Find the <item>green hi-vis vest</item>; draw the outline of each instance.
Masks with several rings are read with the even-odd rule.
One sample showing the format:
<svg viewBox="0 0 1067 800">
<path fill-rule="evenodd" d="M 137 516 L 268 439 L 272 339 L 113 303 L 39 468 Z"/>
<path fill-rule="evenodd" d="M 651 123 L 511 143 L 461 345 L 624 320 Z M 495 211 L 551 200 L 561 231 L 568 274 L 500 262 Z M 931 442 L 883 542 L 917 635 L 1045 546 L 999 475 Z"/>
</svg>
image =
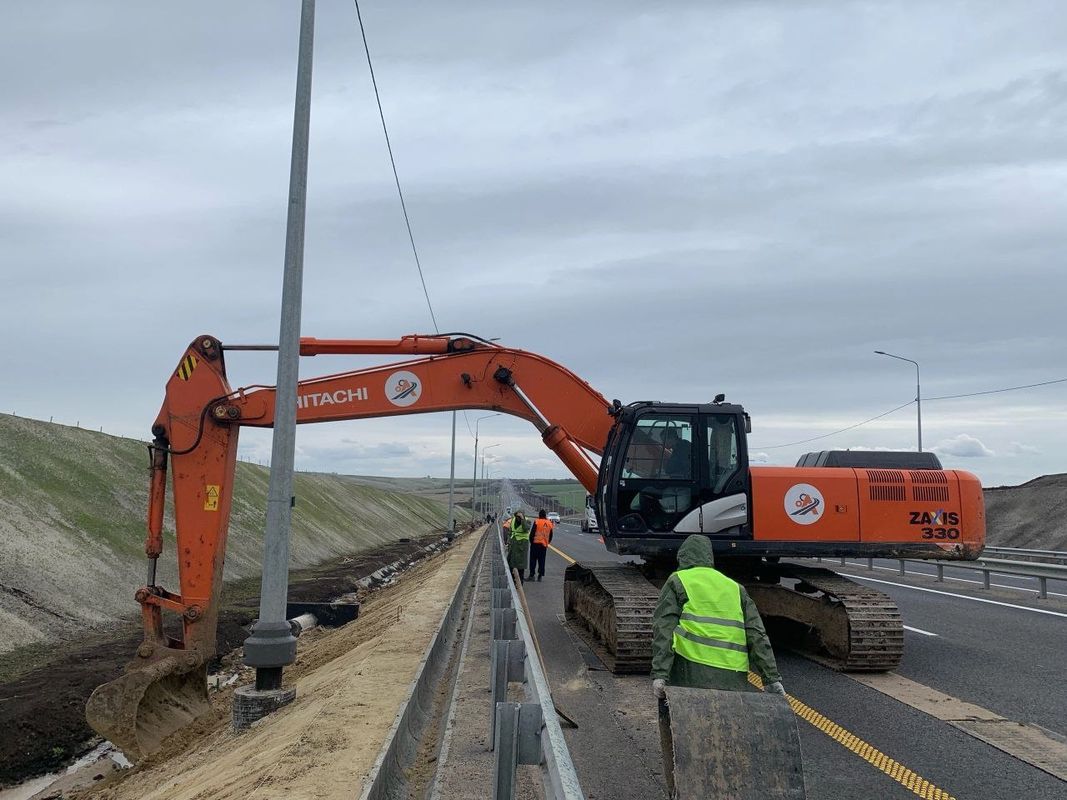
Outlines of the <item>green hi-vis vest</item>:
<svg viewBox="0 0 1067 800">
<path fill-rule="evenodd" d="M 740 597 L 740 589 L 737 583 L 711 567 L 691 567 L 674 573 L 685 589 L 687 600 L 681 611 L 679 622 L 673 634 L 673 649 L 675 653 L 691 661 L 721 669 L 746 673 L 749 667 L 744 618 Z"/>
<path fill-rule="evenodd" d="M 525 520 L 523 526 L 517 527 L 513 518 L 511 528 L 511 538 L 520 541 L 528 541 L 530 538 L 531 527 L 529 521 Z"/>
</svg>

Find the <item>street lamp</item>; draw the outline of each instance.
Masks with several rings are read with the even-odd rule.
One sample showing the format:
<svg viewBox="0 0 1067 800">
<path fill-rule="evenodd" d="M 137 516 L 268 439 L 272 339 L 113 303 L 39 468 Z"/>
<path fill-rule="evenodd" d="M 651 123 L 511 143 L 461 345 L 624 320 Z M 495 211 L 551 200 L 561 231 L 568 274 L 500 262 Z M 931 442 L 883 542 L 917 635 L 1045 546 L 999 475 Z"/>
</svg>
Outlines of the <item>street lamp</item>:
<svg viewBox="0 0 1067 800">
<path fill-rule="evenodd" d="M 471 507 L 472 517 L 474 513 L 474 499 L 477 489 L 478 467 L 478 455 L 479 425 L 480 421 L 493 417 L 502 415 L 499 412 L 483 416 L 476 419 L 475 430 L 474 468 L 473 475 Z"/>
<path fill-rule="evenodd" d="M 483 512 L 485 509 L 485 495 L 489 490 L 489 484 L 485 482 L 485 452 L 499 446 L 505 444 L 502 442 L 497 442 L 496 444 L 481 448 L 481 501 L 479 504 Z"/>
<path fill-rule="evenodd" d="M 914 365 L 916 373 L 916 394 L 918 451 L 922 453 L 922 434 L 921 411 L 921 390 L 919 372 L 919 363 L 913 360 L 883 351 L 876 350 L 875 353 L 881 355 L 908 362 Z"/>
</svg>

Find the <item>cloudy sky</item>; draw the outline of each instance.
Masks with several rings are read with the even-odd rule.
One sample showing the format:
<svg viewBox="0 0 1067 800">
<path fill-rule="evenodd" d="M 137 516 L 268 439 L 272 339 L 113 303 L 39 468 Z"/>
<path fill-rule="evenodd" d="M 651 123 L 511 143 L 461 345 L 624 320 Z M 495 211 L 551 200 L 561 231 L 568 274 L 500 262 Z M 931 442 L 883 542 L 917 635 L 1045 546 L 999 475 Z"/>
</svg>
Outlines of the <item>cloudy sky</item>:
<svg viewBox="0 0 1067 800">
<path fill-rule="evenodd" d="M 807 449 L 913 446 L 914 405 L 863 427 L 808 444 L 780 447 L 865 420 L 914 398 L 913 367 L 872 353 L 879 348 L 921 361 L 924 395 L 960 394 L 1067 377 L 1064 302 L 1067 292 L 1067 13 L 1062 2 L 773 2 L 453 4 L 364 1 L 363 13 L 427 283 L 441 330 L 464 330 L 547 355 L 576 371 L 610 398 L 702 401 L 722 391 L 753 414 L 752 450 L 769 463 L 792 463 Z M 299 9 L 297 0 L 165 3 L 54 1 L 6 4 L 0 15 L 0 336 L 0 410 L 146 438 L 166 379 L 188 341 L 206 331 L 228 342 L 268 342 L 277 337 Z M 400 214 L 351 1 L 319 0 L 312 122 L 303 333 L 321 337 L 383 338 L 432 330 Z M 1067 470 L 1067 382 L 1043 388 L 923 404 L 924 440 L 951 466 L 972 470 L 993 486 Z M 300 428 L 298 467 L 367 474 L 447 475 L 450 414 Z M 563 475 L 528 424 L 496 416 L 480 424 L 496 475 Z M 233 385 L 274 382 L 273 357 L 253 353 L 228 359 Z M 458 474 L 471 472 L 473 412 L 459 416 Z M 242 457 L 266 460 L 270 433 L 248 432 L 242 437 Z M 320 358 L 302 363 L 305 377 L 368 363 Z"/>
</svg>

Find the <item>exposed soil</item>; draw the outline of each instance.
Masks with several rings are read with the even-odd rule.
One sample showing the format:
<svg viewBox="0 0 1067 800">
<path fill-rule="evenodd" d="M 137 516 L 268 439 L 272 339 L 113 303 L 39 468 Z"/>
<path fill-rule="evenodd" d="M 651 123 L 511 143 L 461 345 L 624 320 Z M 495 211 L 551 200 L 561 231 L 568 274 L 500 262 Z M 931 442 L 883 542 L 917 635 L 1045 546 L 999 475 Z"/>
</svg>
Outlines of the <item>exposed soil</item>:
<svg viewBox="0 0 1067 800">
<path fill-rule="evenodd" d="M 118 676 L 132 657 L 142 637 L 138 620 L 117 624 L 112 631 L 95 633 L 61 647 L 54 645 L 43 651 L 39 646 L 24 655 L 30 669 L 19 668 L 20 650 L 4 654 L 2 667 L 9 678 L 0 684 L 0 749 L 0 785 L 7 785 L 60 767 L 89 748 L 96 737 L 84 719 L 84 704 L 95 687 Z M 333 559 L 315 567 L 291 571 L 289 600 L 315 602 L 328 600 L 356 591 L 358 581 L 391 562 L 415 558 L 424 546 L 440 538 L 438 534 L 430 534 L 420 538 L 394 543 L 355 556 Z M 258 610 L 259 579 L 245 579 L 224 586 L 216 644 L 217 653 L 227 654 L 242 644 Z"/>
<path fill-rule="evenodd" d="M 316 630 L 300 640 L 296 663 L 286 670 L 286 682 L 296 688 L 296 700 L 238 735 L 230 727 L 231 687 L 213 694 L 212 712 L 164 742 L 162 749 L 131 769 L 110 775 L 84 790 L 63 796 L 109 800 L 245 800 L 250 797 L 351 798 L 364 782 L 404 700 L 408 697 L 416 669 L 479 539 L 470 535 L 457 539 L 453 548 L 427 559 L 403 573 L 397 583 L 370 594 L 358 622 L 333 630 Z M 251 670 L 242 670 L 242 683 L 251 679 Z"/>
<path fill-rule="evenodd" d="M 1039 477 L 1018 486 L 986 488 L 984 493 L 987 513 L 987 542 L 991 545 L 1060 550 L 1067 550 L 1067 474 L 1053 474 Z"/>
</svg>

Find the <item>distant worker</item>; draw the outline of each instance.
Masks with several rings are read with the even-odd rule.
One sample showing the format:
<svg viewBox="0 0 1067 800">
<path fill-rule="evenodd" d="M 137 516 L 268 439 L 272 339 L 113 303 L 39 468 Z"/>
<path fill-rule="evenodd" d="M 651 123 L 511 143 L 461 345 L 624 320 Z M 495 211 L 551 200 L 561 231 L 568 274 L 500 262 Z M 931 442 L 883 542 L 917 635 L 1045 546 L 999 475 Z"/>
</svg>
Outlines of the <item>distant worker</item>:
<svg viewBox="0 0 1067 800">
<path fill-rule="evenodd" d="M 767 693 L 785 694 L 770 642 L 756 606 L 742 586 L 714 569 L 714 553 L 709 539 L 703 535 L 689 535 L 677 552 L 678 568 L 663 585 L 653 617 L 652 687 L 659 704 L 659 718 L 662 750 L 669 794 L 673 797 L 673 746 L 669 731 L 668 709 L 665 701 L 666 685 L 736 691 L 756 691 L 747 678 L 750 667 L 760 676 Z"/>
<path fill-rule="evenodd" d="M 515 512 L 514 516 L 506 524 L 510 531 L 508 541 L 508 567 L 518 570 L 520 581 L 524 581 L 525 571 L 529 555 L 532 526 L 530 522 L 526 520 L 521 510 Z"/>
<path fill-rule="evenodd" d="M 544 578 L 547 549 L 553 538 L 554 524 L 551 520 L 547 519 L 547 512 L 542 508 L 533 524 L 533 528 L 531 540 L 529 567 L 531 580 L 533 580 L 537 571 L 536 580 L 540 581 Z"/>
</svg>

